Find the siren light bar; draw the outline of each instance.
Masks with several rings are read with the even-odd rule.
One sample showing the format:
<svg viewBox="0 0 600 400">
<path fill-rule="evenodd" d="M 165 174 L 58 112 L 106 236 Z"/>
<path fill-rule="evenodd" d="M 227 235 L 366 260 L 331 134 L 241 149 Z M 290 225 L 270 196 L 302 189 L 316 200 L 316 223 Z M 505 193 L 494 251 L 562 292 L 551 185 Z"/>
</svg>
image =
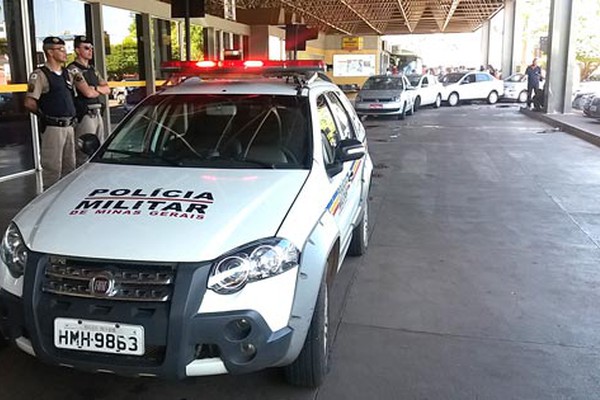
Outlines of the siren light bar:
<svg viewBox="0 0 600 400">
<path fill-rule="evenodd" d="M 325 63 L 320 60 L 289 60 L 285 61 L 265 60 L 202 60 L 200 61 L 171 61 L 163 62 L 161 66 L 161 71 L 185 75 L 195 75 L 199 76 L 206 75 L 214 76 L 225 75 L 262 74 L 274 74 L 318 72 L 324 72 L 326 69 Z"/>
</svg>

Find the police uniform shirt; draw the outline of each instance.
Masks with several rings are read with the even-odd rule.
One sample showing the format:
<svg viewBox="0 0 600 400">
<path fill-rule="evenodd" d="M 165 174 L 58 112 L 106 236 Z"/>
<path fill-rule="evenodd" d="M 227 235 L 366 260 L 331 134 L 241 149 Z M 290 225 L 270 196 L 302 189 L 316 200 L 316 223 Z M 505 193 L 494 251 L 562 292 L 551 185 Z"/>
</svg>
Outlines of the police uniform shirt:
<svg viewBox="0 0 600 400">
<path fill-rule="evenodd" d="M 33 71 L 29 78 L 28 84 L 28 88 L 26 96 L 39 100 L 42 94 L 48 93 L 50 89 L 50 85 L 47 78 L 43 71 L 38 68 Z M 68 71 L 68 78 L 72 86 L 74 82 L 78 82 L 84 80 L 83 76 L 79 70 L 75 71 L 66 70 Z M 54 73 L 59 76 L 62 74 L 62 69 L 60 74 L 54 71 L 50 68 L 48 64 L 44 65 L 49 69 L 51 73 Z"/>
<path fill-rule="evenodd" d="M 88 66 L 87 71 L 79 69 L 81 68 L 73 62 L 73 63 L 69 64 L 67 68 L 72 75 L 75 82 L 84 81 L 89 84 L 91 84 L 85 80 L 85 72 L 92 70 L 91 71 L 93 72 L 96 77 L 98 82 L 104 81 L 100 75 L 91 64 Z"/>
</svg>

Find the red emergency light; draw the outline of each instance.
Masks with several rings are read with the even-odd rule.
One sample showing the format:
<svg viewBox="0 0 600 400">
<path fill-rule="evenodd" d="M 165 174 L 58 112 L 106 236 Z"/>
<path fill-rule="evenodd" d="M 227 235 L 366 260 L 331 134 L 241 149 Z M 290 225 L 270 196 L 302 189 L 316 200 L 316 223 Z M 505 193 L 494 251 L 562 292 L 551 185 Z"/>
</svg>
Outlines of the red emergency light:
<svg viewBox="0 0 600 400">
<path fill-rule="evenodd" d="M 209 76 L 215 78 L 221 76 L 225 78 L 236 75 L 257 74 L 272 75 L 283 74 L 315 72 L 324 72 L 327 68 L 322 60 L 289 60 L 285 61 L 265 60 L 202 60 L 200 61 L 172 61 L 164 62 L 161 66 L 161 70 L 165 72 L 169 72 L 181 75 L 200 76 Z"/>
</svg>

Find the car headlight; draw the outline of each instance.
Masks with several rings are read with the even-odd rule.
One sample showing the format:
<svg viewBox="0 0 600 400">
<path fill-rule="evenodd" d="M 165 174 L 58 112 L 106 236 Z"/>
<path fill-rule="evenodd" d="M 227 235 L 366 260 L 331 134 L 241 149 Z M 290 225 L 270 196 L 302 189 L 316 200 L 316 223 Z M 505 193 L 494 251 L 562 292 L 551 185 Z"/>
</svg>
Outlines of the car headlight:
<svg viewBox="0 0 600 400">
<path fill-rule="evenodd" d="M 208 278 L 208 288 L 220 294 L 229 294 L 237 292 L 244 288 L 247 283 L 275 276 L 295 267 L 299 264 L 300 251 L 288 240 L 277 238 L 269 238 L 246 245 L 215 261 Z"/>
<path fill-rule="evenodd" d="M 392 96 L 392 101 L 395 102 L 399 102 L 401 100 L 401 96 L 394 96 L 393 98 Z"/>
<path fill-rule="evenodd" d="M 28 254 L 28 250 L 18 229 L 14 223 L 11 223 L 7 229 L 2 240 L 0 251 L 0 256 L 14 278 L 18 278 L 22 276 L 27 262 Z"/>
<path fill-rule="evenodd" d="M 359 95 L 358 94 L 355 98 L 355 101 L 358 102 L 362 102 L 362 97 Z"/>
</svg>

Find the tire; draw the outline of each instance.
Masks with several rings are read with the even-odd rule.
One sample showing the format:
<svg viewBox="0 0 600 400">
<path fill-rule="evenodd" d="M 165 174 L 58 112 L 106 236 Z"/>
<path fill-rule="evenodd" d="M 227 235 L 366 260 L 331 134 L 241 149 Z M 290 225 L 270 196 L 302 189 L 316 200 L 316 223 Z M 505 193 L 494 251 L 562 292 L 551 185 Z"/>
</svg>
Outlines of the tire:
<svg viewBox="0 0 600 400">
<path fill-rule="evenodd" d="M 324 380 L 329 368 L 329 345 L 328 341 L 329 319 L 328 289 L 324 278 L 320 287 L 314 312 L 304 345 L 297 359 L 291 364 L 283 368 L 286 381 L 292 385 L 311 388 L 317 388 Z"/>
<path fill-rule="evenodd" d="M 448 100 L 448 104 L 452 107 L 458 105 L 460 99 L 458 93 L 454 92 L 453 92 L 449 95 Z"/>
<path fill-rule="evenodd" d="M 517 101 L 520 103 L 525 103 L 527 100 L 527 91 L 524 90 L 520 92 Z"/>
<path fill-rule="evenodd" d="M 495 91 L 491 91 L 487 98 L 487 102 L 490 104 L 494 104 L 498 102 L 499 97 L 497 92 Z"/>
<path fill-rule="evenodd" d="M 123 94 L 118 94 L 116 97 L 117 103 L 120 105 L 124 103 L 125 101 L 125 95 Z"/>
<path fill-rule="evenodd" d="M 433 105 L 434 108 L 439 108 L 441 106 L 442 100 L 441 94 L 438 94 L 435 101 Z"/>
<path fill-rule="evenodd" d="M 361 218 L 360 222 L 354 229 L 352 234 L 352 238 L 348 250 L 348 255 L 353 256 L 359 256 L 363 255 L 366 251 L 368 246 L 368 232 L 369 226 L 368 205 L 368 201 L 365 201 Z"/>
<path fill-rule="evenodd" d="M 414 112 L 417 112 L 419 110 L 421 102 L 421 100 L 420 96 L 417 96 L 415 99 L 413 108 Z"/>
<path fill-rule="evenodd" d="M 404 120 L 406 116 L 406 101 L 403 105 L 402 113 L 398 114 L 398 120 Z"/>
</svg>

